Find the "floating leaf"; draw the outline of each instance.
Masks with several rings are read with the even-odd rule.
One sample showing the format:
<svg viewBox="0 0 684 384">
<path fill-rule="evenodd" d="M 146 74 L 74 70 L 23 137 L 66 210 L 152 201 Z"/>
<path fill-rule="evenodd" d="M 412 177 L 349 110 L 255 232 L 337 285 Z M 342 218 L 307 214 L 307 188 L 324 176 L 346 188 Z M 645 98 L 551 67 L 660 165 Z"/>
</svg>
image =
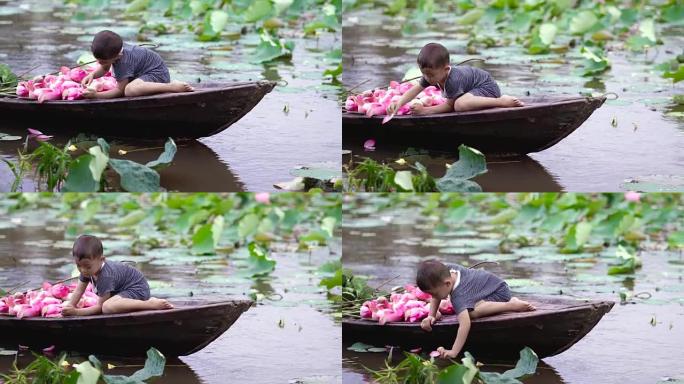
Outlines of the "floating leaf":
<svg viewBox="0 0 684 384">
<path fill-rule="evenodd" d="M 404 191 L 412 191 L 414 190 L 412 178 L 412 175 L 410 171 L 399 171 L 395 173 L 394 179 L 394 183 L 400 187 Z"/>
<path fill-rule="evenodd" d="M 164 151 L 158 158 L 158 159 L 147 163 L 146 166 L 155 170 L 158 171 L 170 165 L 173 160 L 175 155 L 177 151 L 177 147 L 175 143 L 172 138 L 168 138 L 166 142 L 164 147 Z"/>
<path fill-rule="evenodd" d="M 160 190 L 160 178 L 158 173 L 152 169 L 140 164 L 128 160 L 114 159 L 110 159 L 109 162 L 110 166 L 119 174 L 120 178 L 121 187 L 128 192 L 155 192 Z"/>
<path fill-rule="evenodd" d="M 475 149 L 462 145 L 459 148 L 459 160 L 448 169 L 444 177 L 436 180 L 437 189 L 442 192 L 474 192 L 481 191 L 480 186 L 474 182 L 466 180 L 486 172 L 486 163 L 484 155 Z"/>
<path fill-rule="evenodd" d="M 589 31 L 598 21 L 598 19 L 593 11 L 587 11 L 583 11 L 574 16 L 570 21 L 569 30 L 571 34 L 583 34 Z"/>
</svg>

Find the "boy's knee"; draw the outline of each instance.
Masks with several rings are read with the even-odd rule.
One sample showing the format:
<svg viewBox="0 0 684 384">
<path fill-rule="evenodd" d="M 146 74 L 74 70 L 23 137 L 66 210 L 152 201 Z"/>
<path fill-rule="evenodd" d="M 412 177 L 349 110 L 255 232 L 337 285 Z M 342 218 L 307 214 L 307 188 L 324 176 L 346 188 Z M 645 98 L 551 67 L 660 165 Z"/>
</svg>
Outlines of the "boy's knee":
<svg viewBox="0 0 684 384">
<path fill-rule="evenodd" d="M 103 314 L 108 315 L 114 313 L 114 307 L 110 301 L 109 299 L 102 304 L 102 312 Z"/>
<path fill-rule="evenodd" d="M 139 93 L 136 86 L 133 84 L 128 84 L 124 89 L 124 95 L 127 97 L 132 97 L 137 96 L 140 94 Z"/>
<path fill-rule="evenodd" d="M 105 314 L 111 314 L 115 313 L 115 304 L 113 300 L 112 299 L 108 299 L 110 300 L 105 301 L 102 306 L 102 313 Z"/>
<path fill-rule="evenodd" d="M 460 98 L 454 101 L 454 111 L 458 112 L 461 111 L 465 111 L 469 109 L 469 105 L 468 101 L 463 99 L 463 97 Z"/>
</svg>

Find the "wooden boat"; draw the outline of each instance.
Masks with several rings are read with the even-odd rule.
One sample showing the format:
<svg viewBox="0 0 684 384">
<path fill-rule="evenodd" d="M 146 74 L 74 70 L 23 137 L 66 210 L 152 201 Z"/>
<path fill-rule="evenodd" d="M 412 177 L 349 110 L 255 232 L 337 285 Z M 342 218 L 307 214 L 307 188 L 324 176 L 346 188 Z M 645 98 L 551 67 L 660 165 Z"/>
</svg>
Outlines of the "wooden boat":
<svg viewBox="0 0 684 384">
<path fill-rule="evenodd" d="M 175 309 L 159 311 L 145 311 L 122 314 L 58 318 L 29 318 L 19 319 L 5 315 L 0 317 L 0 346 L 10 349 L 16 349 L 21 344 L 37 351 L 54 344 L 58 350 L 74 351 L 111 356 L 144 356 L 149 347 L 155 347 L 167 356 L 183 356 L 191 354 L 202 349 L 226 331 L 253 303 L 249 300 L 230 300 L 217 302 L 192 301 L 184 302 L 173 301 Z"/>
<path fill-rule="evenodd" d="M 22 124 L 26 128 L 34 128 L 49 134 L 60 133 L 55 130 L 96 134 L 108 137 L 127 137 L 151 139 L 163 139 L 170 137 L 177 139 L 195 139 L 216 134 L 224 130 L 248 113 L 268 93 L 273 89 L 276 83 L 270 81 L 240 82 L 227 85 L 200 85 L 194 92 L 161 94 L 152 96 L 130 97 L 103 100 L 47 101 L 42 104 L 33 99 L 0 97 L 0 115 L 4 121 L 11 121 Z"/>
<path fill-rule="evenodd" d="M 519 351 L 528 345 L 541 358 L 553 356 L 565 351 L 584 337 L 615 304 L 611 301 L 595 301 L 536 296 L 523 298 L 536 306 L 537 310 L 530 312 L 511 312 L 473 320 L 464 351 L 468 351 L 478 358 L 482 357 L 499 360 L 516 360 L 519 356 Z M 456 314 L 444 317 L 434 325 L 431 332 L 423 331 L 419 323 L 388 323 L 382 326 L 376 321 L 364 319 L 343 319 L 342 328 L 344 344 L 349 344 L 357 341 L 379 346 L 391 345 L 409 349 L 420 347 L 425 351 L 431 351 L 440 346 L 451 347 L 455 339 L 458 328 L 458 322 Z"/>
<path fill-rule="evenodd" d="M 368 117 L 363 114 L 343 111 L 343 144 L 346 149 L 360 148 L 367 139 L 375 139 L 378 146 L 399 146 L 402 151 L 409 147 L 420 148 L 428 150 L 444 150 L 456 153 L 459 145 L 464 144 L 477 149 L 486 154 L 503 157 L 510 156 L 518 156 L 541 151 L 554 145 L 573 132 L 598 108 L 605 102 L 606 96 L 593 97 L 553 98 L 549 97 L 529 98 L 521 98 L 527 105 L 516 108 L 501 108 L 464 112 L 456 112 L 425 116 L 396 116 L 384 125 L 382 123 L 383 116 Z"/>
</svg>

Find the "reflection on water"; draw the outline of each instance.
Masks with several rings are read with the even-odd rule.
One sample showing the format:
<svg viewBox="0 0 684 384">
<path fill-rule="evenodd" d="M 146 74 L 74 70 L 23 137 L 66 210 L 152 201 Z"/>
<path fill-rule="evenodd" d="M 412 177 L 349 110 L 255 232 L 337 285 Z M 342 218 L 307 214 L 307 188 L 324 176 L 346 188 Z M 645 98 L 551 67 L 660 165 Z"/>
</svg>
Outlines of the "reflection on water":
<svg viewBox="0 0 684 384">
<path fill-rule="evenodd" d="M 162 174 L 162 186 L 182 191 L 264 191 L 275 190 L 272 184 L 293 179 L 289 171 L 298 166 L 326 162 L 340 163 L 341 129 L 338 99 L 341 87 L 326 83 L 321 74 L 329 65 L 324 56 L 331 50 L 340 47 L 341 41 L 338 35 L 326 32 L 314 40 L 288 36 L 296 43 L 292 62 L 278 62 L 261 65 L 249 64 L 249 50 L 258 44 L 258 34 L 249 32 L 238 41 L 199 43 L 192 34 L 154 36 L 154 43 L 161 44 L 157 50 L 167 63 L 173 79 L 191 82 L 215 83 L 261 79 L 284 80 L 288 86 L 279 86 L 266 96 L 251 112 L 223 132 L 199 141 L 214 153 L 211 160 L 205 156 L 193 162 L 191 154 L 184 158 L 180 150 L 173 165 Z M 128 42 L 137 42 L 138 23 L 125 17 L 122 6 L 103 12 L 94 11 L 76 20 L 72 16 L 78 9 L 63 6 L 63 1 L 14 1 L 0 0 L 0 63 L 8 64 L 17 75 L 41 64 L 32 74 L 56 71 L 60 66 L 72 64 L 89 47 L 92 35 L 102 29 L 112 28 Z M 0 165 L 0 191 L 6 191 L 11 183 L 11 173 L 4 163 Z M 0 155 L 16 155 L 16 146 L 0 142 Z M 8 133 L 6 124 L 0 121 L 0 132 Z M 33 191 L 31 183 L 27 182 L 25 190 Z M 141 148 L 147 145 L 139 142 L 132 146 Z M 56 134 L 46 128 L 45 134 Z"/>
<path fill-rule="evenodd" d="M 344 87 L 349 89 L 361 84 L 355 91 L 387 86 L 391 80 L 399 80 L 409 68 L 414 67 L 418 51 L 427 42 L 438 41 L 446 45 L 452 55 L 450 60 L 455 63 L 474 57 L 487 59 L 482 68 L 490 72 L 505 93 L 515 95 L 576 95 L 580 92 L 616 92 L 620 99 L 607 102 L 573 133 L 551 148 L 529 155 L 547 171 L 538 173 L 532 168 L 512 166 L 499 169 L 495 177 L 497 183 L 485 187 L 484 191 L 549 191 L 561 189 L 571 191 L 618 191 L 625 179 L 654 174 L 679 175 L 684 164 L 681 154 L 684 150 L 684 119 L 666 114 L 673 110 L 681 110 L 681 106 L 673 108 L 672 95 L 682 93 L 681 83 L 674 85 L 653 70 L 654 63 L 644 61 L 644 55 L 631 55 L 621 52 L 608 52 L 613 68 L 598 81 L 573 75 L 574 65 L 565 58 L 559 59 L 552 55 L 529 56 L 522 47 L 501 47 L 483 48 L 475 55 L 466 54 L 466 36 L 454 20 L 454 14 L 435 13 L 436 24 L 427 26 L 431 30 L 410 36 L 401 35 L 401 24 L 375 10 L 356 10 L 344 14 L 343 41 L 352 43 L 343 45 Z M 677 27 L 662 31 L 664 46 L 660 48 L 656 64 L 676 54 L 684 43 L 683 28 Z M 382 153 L 379 157 L 388 162 L 396 160 L 405 149 L 386 148 L 382 142 L 376 142 L 376 150 Z M 345 148 L 361 155 L 363 147 Z M 449 164 L 455 160 L 457 153 L 456 149 L 448 158 Z M 610 125 L 614 116 L 617 120 L 617 128 Z M 433 175 L 442 176 L 444 168 Z M 554 175 L 550 184 L 548 174 Z"/>
<path fill-rule="evenodd" d="M 562 187 L 555 178 L 544 166 L 534 159 L 528 156 L 511 159 L 495 159 L 487 162 L 487 172 L 472 179 L 479 184 L 485 192 L 522 192 L 526 191 L 551 192 L 561 191 Z M 442 177 L 447 171 L 446 165 L 454 163 L 458 159 L 453 154 L 432 151 L 421 155 L 401 156 L 410 163 L 419 162 L 427 168 L 429 173 L 435 177 Z M 370 157 L 380 162 L 397 157 L 397 152 L 402 154 L 403 150 L 396 148 L 381 148 L 371 152 L 359 152 L 352 153 L 356 161 L 361 161 L 363 157 Z M 349 155 L 344 155 L 343 160 L 344 164 L 349 164 L 350 159 Z"/>
<path fill-rule="evenodd" d="M 615 250 L 606 250 L 601 255 L 585 254 L 559 254 L 557 247 L 545 245 L 521 248 L 513 252 L 513 260 L 504 259 L 486 269 L 506 279 L 525 279 L 527 285 L 513 288 L 514 292 L 547 295 L 562 295 L 570 297 L 619 301 L 618 292 L 623 288 L 635 292 L 648 292 L 652 297 L 634 304 L 615 305 L 589 334 L 568 350 L 556 356 L 546 358 L 535 376 L 529 379 L 531 383 L 583 383 L 599 381 L 603 383 L 653 383 L 664 377 L 684 379 L 684 368 L 678 362 L 684 337 L 681 330 L 684 325 L 684 252 L 662 251 L 664 245 L 651 243 L 640 254 L 644 264 L 633 277 L 606 275 L 607 255 Z M 409 202 L 394 208 L 385 197 L 360 198 L 349 198 L 344 210 L 343 237 L 343 264 L 355 274 L 369 277 L 369 285 L 375 287 L 384 283 L 386 289 L 414 282 L 417 263 L 427 258 L 437 258 L 443 261 L 468 265 L 502 256 L 497 244 L 507 235 L 488 223 L 476 222 L 450 226 L 446 232 L 436 230 L 437 219 Z M 359 353 L 343 350 L 343 382 L 348 383 L 370 382 L 363 366 L 377 370 L 383 367 L 386 354 Z M 345 339 L 347 346 L 355 340 Z"/>
</svg>

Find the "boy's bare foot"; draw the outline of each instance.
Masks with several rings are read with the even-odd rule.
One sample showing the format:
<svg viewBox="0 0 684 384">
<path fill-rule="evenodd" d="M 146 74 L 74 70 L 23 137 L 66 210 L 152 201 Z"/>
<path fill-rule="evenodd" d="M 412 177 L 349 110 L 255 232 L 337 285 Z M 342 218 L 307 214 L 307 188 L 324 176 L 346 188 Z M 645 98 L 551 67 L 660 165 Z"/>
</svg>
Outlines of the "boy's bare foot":
<svg viewBox="0 0 684 384">
<path fill-rule="evenodd" d="M 148 301 L 152 307 L 153 309 L 157 309 L 161 310 L 166 309 L 172 309 L 175 307 L 171 303 L 164 299 L 160 299 L 152 297 Z"/>
<path fill-rule="evenodd" d="M 516 297 L 512 297 L 510 301 L 508 302 L 511 304 L 512 308 L 513 311 L 522 312 L 529 311 L 533 311 L 537 309 L 533 306 L 533 305 L 526 301 L 521 300 Z"/>
<path fill-rule="evenodd" d="M 169 84 L 171 85 L 174 92 L 189 92 L 194 91 L 194 88 L 187 83 L 185 82 L 173 81 Z"/>
<path fill-rule="evenodd" d="M 524 103 L 517 98 L 512 96 L 504 95 L 503 95 L 499 98 L 501 105 L 501 107 L 519 107 L 524 106 Z"/>
</svg>

